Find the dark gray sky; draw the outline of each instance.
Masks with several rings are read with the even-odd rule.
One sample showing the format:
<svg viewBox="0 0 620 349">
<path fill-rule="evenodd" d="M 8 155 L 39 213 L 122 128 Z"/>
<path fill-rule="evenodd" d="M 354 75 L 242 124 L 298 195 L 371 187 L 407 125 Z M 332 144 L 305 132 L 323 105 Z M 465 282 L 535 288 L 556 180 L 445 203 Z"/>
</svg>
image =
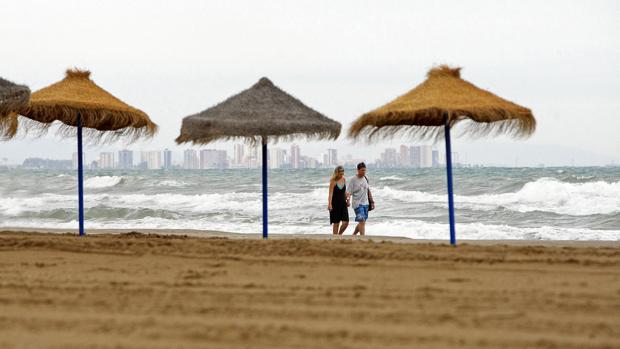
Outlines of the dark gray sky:
<svg viewBox="0 0 620 349">
<path fill-rule="evenodd" d="M 173 148 L 176 152 L 186 148 L 173 145 L 182 117 L 204 109 L 255 83 L 263 75 L 307 104 L 342 123 L 345 129 L 355 117 L 392 99 L 419 84 L 430 67 L 442 63 L 463 66 L 462 76 L 475 84 L 532 109 L 539 123 L 535 136 L 523 142 L 506 139 L 455 140 L 455 150 L 463 153 L 468 161 L 513 164 L 518 157 L 520 164 L 547 162 L 546 158 L 576 159 L 577 164 L 620 162 L 620 1 L 594 1 L 308 1 L 23 1 L 0 1 L 2 44 L 0 76 L 30 86 L 33 91 L 62 79 L 65 69 L 74 66 L 91 70 L 94 81 L 128 103 L 145 110 L 162 129 L 152 141 L 131 145 L 133 150 Z M 38 140 L 25 139 L 0 144 L 0 156 L 17 163 L 30 156 L 70 158 L 75 142 L 49 136 Z M 399 140 L 374 146 L 354 145 L 342 137 L 336 144 L 298 142 L 306 154 L 316 156 L 334 145 L 344 153 L 363 154 L 373 159 L 385 147 L 411 142 Z M 90 152 L 122 148 L 122 143 L 109 146 L 90 148 Z M 232 149 L 232 143 L 219 143 L 211 147 Z M 547 149 L 544 157 L 536 159 L 537 149 Z"/>
</svg>

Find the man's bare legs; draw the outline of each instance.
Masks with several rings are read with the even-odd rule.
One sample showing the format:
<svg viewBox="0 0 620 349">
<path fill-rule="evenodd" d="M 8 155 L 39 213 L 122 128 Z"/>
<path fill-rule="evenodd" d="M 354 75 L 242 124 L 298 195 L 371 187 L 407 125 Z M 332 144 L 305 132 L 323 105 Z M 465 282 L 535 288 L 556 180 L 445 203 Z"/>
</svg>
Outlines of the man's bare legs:
<svg viewBox="0 0 620 349">
<path fill-rule="evenodd" d="M 348 226 L 349 222 L 347 221 L 342 221 L 341 224 L 340 228 L 338 232 L 338 235 L 343 235 L 344 232 Z"/>
<path fill-rule="evenodd" d="M 357 235 L 358 233 L 362 236 L 366 235 L 365 234 L 365 221 L 362 221 L 358 223 L 354 230 L 353 235 Z"/>
</svg>

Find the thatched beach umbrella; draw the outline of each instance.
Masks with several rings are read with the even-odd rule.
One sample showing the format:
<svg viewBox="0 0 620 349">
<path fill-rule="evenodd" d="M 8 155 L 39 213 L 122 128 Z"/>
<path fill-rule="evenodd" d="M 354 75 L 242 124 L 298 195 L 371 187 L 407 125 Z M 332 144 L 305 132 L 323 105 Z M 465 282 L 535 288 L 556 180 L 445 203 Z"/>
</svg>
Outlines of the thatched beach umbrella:
<svg viewBox="0 0 620 349">
<path fill-rule="evenodd" d="M 10 139 L 16 134 L 18 122 L 17 115 L 22 112 L 27 108 L 30 96 L 30 89 L 25 86 L 15 84 L 0 77 L 0 139 Z"/>
<path fill-rule="evenodd" d="M 90 72 L 75 69 L 66 71 L 66 76 L 63 80 L 37 91 L 32 94 L 29 109 L 22 115 L 35 121 L 38 128 L 46 129 L 55 121 L 61 121 L 60 132 L 68 136 L 77 133 L 79 223 L 79 234 L 84 235 L 83 192 L 83 158 L 82 143 L 83 127 L 88 141 L 94 142 L 115 140 L 121 137 L 129 137 L 131 141 L 143 136 L 151 137 L 157 131 L 157 127 L 144 112 L 126 104 L 98 86 L 90 78 Z"/>
<path fill-rule="evenodd" d="M 450 229 L 451 244 L 456 244 L 453 195 L 450 130 L 456 124 L 464 120 L 474 121 L 464 125 L 463 133 L 479 136 L 491 134 L 507 134 L 513 136 L 529 136 L 534 132 L 536 124 L 535 118 L 529 109 L 503 99 L 460 78 L 460 68 L 453 68 L 443 65 L 429 71 L 424 82 L 408 92 L 385 105 L 363 115 L 354 121 L 349 130 L 349 136 L 355 139 L 365 136 L 370 140 L 398 135 L 411 137 L 415 139 L 436 139 L 445 135 Z"/>
<path fill-rule="evenodd" d="M 311 139 L 337 139 L 341 130 L 341 124 L 304 105 L 302 102 L 288 94 L 276 86 L 267 78 L 262 78 L 250 88 L 229 98 L 221 103 L 197 114 L 183 118 L 180 136 L 176 139 L 177 143 L 191 142 L 195 144 L 204 144 L 218 140 L 226 140 L 238 138 L 243 138 L 255 145 L 260 140 L 262 144 L 263 223 L 263 239 L 268 237 L 267 182 L 267 141 L 272 140 L 276 141 L 280 139 L 290 140 L 299 136 Z"/>
</svg>

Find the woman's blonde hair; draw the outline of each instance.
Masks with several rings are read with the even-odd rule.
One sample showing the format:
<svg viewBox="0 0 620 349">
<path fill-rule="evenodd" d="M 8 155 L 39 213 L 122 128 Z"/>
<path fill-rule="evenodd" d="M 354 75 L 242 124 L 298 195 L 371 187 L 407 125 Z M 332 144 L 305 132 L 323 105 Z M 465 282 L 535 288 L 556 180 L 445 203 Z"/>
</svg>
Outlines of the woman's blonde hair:
<svg viewBox="0 0 620 349">
<path fill-rule="evenodd" d="M 335 181 L 337 178 L 339 172 L 342 171 L 344 172 L 344 167 L 340 165 L 338 165 L 334 170 L 332 176 L 331 175 L 331 180 Z"/>
</svg>

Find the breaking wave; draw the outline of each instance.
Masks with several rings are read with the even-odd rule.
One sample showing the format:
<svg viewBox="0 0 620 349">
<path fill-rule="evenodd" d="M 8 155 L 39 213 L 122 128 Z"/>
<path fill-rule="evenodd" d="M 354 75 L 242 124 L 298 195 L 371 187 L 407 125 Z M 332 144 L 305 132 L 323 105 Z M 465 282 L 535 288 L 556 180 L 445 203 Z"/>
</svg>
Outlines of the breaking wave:
<svg viewBox="0 0 620 349">
<path fill-rule="evenodd" d="M 535 181 L 526 183 L 520 190 L 511 193 L 489 194 L 470 196 L 455 196 L 455 205 L 460 208 L 476 210 L 492 210 L 500 207 L 510 210 L 521 212 L 527 212 L 538 211 L 555 213 L 563 215 L 580 216 L 599 214 L 610 214 L 620 212 L 620 182 L 608 182 L 602 181 L 582 183 L 572 183 L 564 182 L 551 178 L 542 178 Z M 446 204 L 446 195 L 441 195 L 418 191 L 397 190 L 386 186 L 375 191 L 375 196 L 409 202 Z"/>
<path fill-rule="evenodd" d="M 123 178 L 119 176 L 95 176 L 97 177 L 85 178 L 84 184 L 85 188 L 90 188 L 95 189 L 111 187 L 115 186 L 123 182 Z"/>
</svg>

